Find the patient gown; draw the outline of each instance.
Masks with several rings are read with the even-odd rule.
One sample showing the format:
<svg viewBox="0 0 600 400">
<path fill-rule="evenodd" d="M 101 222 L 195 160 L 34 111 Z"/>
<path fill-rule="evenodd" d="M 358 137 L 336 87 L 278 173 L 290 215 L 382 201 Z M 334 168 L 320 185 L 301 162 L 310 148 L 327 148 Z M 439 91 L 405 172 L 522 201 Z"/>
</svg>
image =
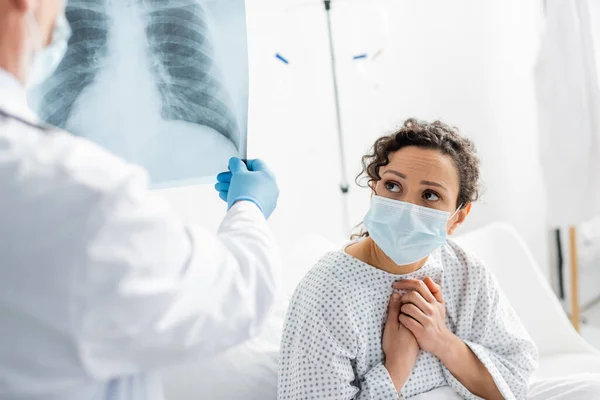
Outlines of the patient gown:
<svg viewBox="0 0 600 400">
<path fill-rule="evenodd" d="M 528 381 L 537 364 L 537 349 L 497 284 L 495 279 L 480 260 L 462 250 L 457 244 L 450 241 L 430 256 L 422 268 L 410 274 L 396 275 L 375 268 L 349 255 L 343 250 L 328 253 L 311 269 L 298 286 L 291 301 L 283 331 L 278 382 L 278 400 L 328 399 L 337 400 L 387 400 L 406 399 L 447 385 L 463 399 L 480 399 L 465 388 L 433 354 L 421 351 L 409 377 L 401 392 L 397 393 L 385 366 L 381 340 L 393 282 L 404 279 L 423 279 L 428 276 L 441 285 L 446 307 L 446 323 L 450 330 L 467 344 L 488 370 L 505 399 L 526 399 Z"/>
</svg>

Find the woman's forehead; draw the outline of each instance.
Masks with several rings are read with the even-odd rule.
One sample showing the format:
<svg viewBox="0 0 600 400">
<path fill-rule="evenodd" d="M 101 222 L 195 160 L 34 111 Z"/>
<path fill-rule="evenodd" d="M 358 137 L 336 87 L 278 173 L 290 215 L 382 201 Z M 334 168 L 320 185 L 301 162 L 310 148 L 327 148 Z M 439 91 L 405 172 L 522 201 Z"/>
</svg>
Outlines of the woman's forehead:
<svg viewBox="0 0 600 400">
<path fill-rule="evenodd" d="M 418 180 L 434 180 L 442 181 L 448 185 L 458 187 L 459 177 L 455 163 L 451 156 L 442 153 L 438 150 L 434 149 L 425 149 L 414 146 L 410 146 L 401 149 L 389 155 L 389 164 L 381 168 L 380 175 L 389 170 L 393 170 L 407 176 L 407 180 L 417 179 Z"/>
</svg>

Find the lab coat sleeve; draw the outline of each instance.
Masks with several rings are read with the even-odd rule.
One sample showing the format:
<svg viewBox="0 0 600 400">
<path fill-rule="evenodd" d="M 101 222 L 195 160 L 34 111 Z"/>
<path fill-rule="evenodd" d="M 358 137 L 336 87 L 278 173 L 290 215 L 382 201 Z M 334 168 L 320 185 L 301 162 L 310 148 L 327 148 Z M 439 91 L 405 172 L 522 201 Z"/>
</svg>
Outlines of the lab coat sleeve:
<svg viewBox="0 0 600 400">
<path fill-rule="evenodd" d="M 88 248 L 85 262 L 72 279 L 73 302 L 72 319 L 79 353 L 83 364 L 91 376 L 103 379 L 147 370 L 190 359 L 207 357 L 218 353 L 253 336 L 265 320 L 275 300 L 279 277 L 280 261 L 275 241 L 262 214 L 254 204 L 240 201 L 229 210 L 216 235 L 196 226 L 188 226 L 172 213 L 167 204 L 147 192 L 147 175 L 138 171 L 132 173 L 101 202 L 98 213 L 90 220 Z"/>
<path fill-rule="evenodd" d="M 381 363 L 377 364 L 361 378 L 357 377 L 354 371 L 352 360 L 356 358 L 356 332 L 352 318 L 343 301 L 343 290 L 328 282 L 323 283 L 323 279 L 311 271 L 298 288 L 292 299 L 284 326 L 280 354 L 280 364 L 278 380 L 278 400 L 299 400 L 317 398 L 324 398 L 334 400 L 398 400 L 399 396 L 385 366 Z"/>
<path fill-rule="evenodd" d="M 479 278 L 471 290 L 473 297 L 465 302 L 469 311 L 465 313 L 470 321 L 458 322 L 470 325 L 469 329 L 462 330 L 463 334 L 459 336 L 470 348 L 488 370 L 504 398 L 508 400 L 526 399 L 529 378 L 537 366 L 537 350 L 535 345 L 497 284 L 495 278 L 480 261 L 476 261 L 475 272 Z M 444 368 L 445 375 L 449 384 L 465 399 L 480 399 L 465 388 L 448 370 Z"/>
</svg>

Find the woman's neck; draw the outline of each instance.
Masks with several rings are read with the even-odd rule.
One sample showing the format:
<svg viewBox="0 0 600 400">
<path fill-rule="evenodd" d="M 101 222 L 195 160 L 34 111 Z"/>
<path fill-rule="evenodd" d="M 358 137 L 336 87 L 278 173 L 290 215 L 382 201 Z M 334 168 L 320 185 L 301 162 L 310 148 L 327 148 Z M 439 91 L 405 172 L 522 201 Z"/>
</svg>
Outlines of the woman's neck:
<svg viewBox="0 0 600 400">
<path fill-rule="evenodd" d="M 427 257 L 414 263 L 406 265 L 398 265 L 385 254 L 375 243 L 369 236 L 367 238 L 351 245 L 346 248 L 345 252 L 354 257 L 376 268 L 394 274 L 408 274 L 419 270 L 427 262 Z"/>
</svg>

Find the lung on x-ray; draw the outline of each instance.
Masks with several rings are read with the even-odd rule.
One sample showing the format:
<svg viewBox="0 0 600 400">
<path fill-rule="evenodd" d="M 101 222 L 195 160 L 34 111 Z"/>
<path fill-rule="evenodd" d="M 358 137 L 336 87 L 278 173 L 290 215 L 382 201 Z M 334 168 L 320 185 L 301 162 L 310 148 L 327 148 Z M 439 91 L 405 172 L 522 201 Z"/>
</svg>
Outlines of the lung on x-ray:
<svg viewBox="0 0 600 400">
<path fill-rule="evenodd" d="M 245 8 L 244 0 L 68 0 L 67 14 L 73 33 L 66 56 L 54 74 L 32 91 L 31 105 L 46 122 L 96 142 L 130 162 L 139 164 L 148 170 L 154 186 L 168 186 L 203 181 L 224 169 L 230 156 L 245 157 L 247 140 L 248 86 L 248 65 Z"/>
</svg>

